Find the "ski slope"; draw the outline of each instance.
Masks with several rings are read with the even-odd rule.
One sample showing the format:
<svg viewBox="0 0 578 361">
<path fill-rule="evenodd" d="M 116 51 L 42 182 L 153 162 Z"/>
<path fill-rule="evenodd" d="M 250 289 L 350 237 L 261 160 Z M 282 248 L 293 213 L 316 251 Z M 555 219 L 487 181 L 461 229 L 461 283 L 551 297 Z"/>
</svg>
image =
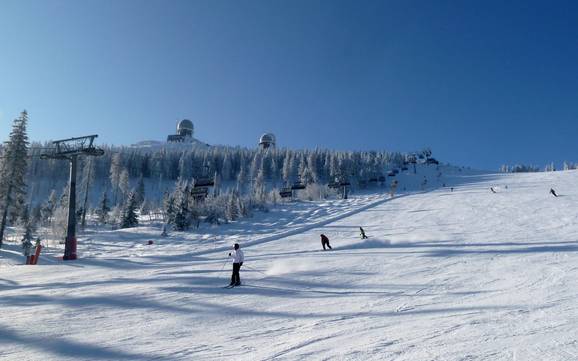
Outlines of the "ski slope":
<svg viewBox="0 0 578 361">
<path fill-rule="evenodd" d="M 297 204 L 254 220 L 214 229 L 214 234 L 172 236 L 169 240 L 159 239 L 154 230 L 143 227 L 132 231 L 97 232 L 81 242 L 82 260 L 62 264 L 48 253 L 37 267 L 15 266 L 17 246 L 7 246 L 0 260 L 0 360 L 13 360 L 363 360 L 578 360 L 578 280 L 578 172 L 571 171 L 548 173 L 458 176 L 446 181 L 456 189 L 439 188 L 387 200 L 383 194 L 361 195 L 349 201 L 333 201 L 315 205 Z M 226 248 L 237 240 L 244 246 L 246 261 L 241 273 L 244 286 L 226 290 L 231 266 L 226 261 Z M 322 251 L 318 234 L 329 235 L 333 251 Z M 358 227 L 363 226 L 370 240 L 360 241 Z M 549 188 L 555 188 L 560 197 L 548 195 Z M 153 246 L 144 246 L 148 238 L 156 240 Z"/>
</svg>

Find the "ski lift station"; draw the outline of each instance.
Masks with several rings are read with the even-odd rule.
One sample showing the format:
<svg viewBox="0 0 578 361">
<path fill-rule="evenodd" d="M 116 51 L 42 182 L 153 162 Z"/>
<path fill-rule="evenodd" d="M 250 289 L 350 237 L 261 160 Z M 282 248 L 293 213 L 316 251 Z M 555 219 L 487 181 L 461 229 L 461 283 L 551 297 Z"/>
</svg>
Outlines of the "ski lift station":
<svg viewBox="0 0 578 361">
<path fill-rule="evenodd" d="M 276 139 L 274 134 L 270 133 L 265 133 L 260 137 L 259 142 L 259 147 L 262 149 L 275 148 L 276 144 Z"/>
<path fill-rule="evenodd" d="M 193 138 L 194 131 L 194 127 L 193 122 L 187 119 L 183 119 L 177 123 L 177 129 L 176 134 L 170 135 L 167 138 L 167 142 L 172 143 L 180 143 L 191 142 Z"/>
</svg>

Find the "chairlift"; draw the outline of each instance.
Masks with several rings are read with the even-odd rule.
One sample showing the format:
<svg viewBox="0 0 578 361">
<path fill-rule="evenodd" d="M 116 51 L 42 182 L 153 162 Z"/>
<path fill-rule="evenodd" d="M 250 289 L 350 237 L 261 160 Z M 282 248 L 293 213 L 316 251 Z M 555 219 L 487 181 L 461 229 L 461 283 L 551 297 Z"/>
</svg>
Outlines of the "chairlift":
<svg viewBox="0 0 578 361">
<path fill-rule="evenodd" d="M 208 188 L 193 188 L 190 193 L 192 197 L 196 200 L 202 200 L 206 198 L 208 194 Z"/>
<path fill-rule="evenodd" d="M 340 183 L 338 182 L 330 182 L 328 185 L 329 188 L 338 188 L 340 187 Z"/>
<path fill-rule="evenodd" d="M 283 198 L 288 198 L 292 197 L 293 193 L 291 188 L 282 188 L 279 193 L 279 195 Z"/>
<path fill-rule="evenodd" d="M 301 190 L 306 188 L 306 185 L 304 183 L 300 182 L 295 182 L 291 187 L 292 190 Z"/>
<path fill-rule="evenodd" d="M 194 181 L 194 188 L 210 187 L 214 186 L 214 180 L 211 178 L 202 178 Z"/>
</svg>

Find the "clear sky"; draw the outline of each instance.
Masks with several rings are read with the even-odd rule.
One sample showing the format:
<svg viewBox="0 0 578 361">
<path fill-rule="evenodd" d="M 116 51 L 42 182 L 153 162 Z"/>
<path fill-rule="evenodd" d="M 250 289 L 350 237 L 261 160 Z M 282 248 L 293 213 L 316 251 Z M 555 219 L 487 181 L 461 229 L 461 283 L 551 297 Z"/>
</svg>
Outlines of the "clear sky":
<svg viewBox="0 0 578 361">
<path fill-rule="evenodd" d="M 578 160 L 578 1 L 477 1 L 407 0 L 391 1 L 285 0 L 241 1 L 61 0 L 0 0 L 0 139 L 6 139 L 13 118 L 24 108 L 30 112 L 30 135 L 35 141 L 98 133 L 100 143 L 128 144 L 147 139 L 161 140 L 174 131 L 175 121 L 186 117 L 195 123 L 196 137 L 208 143 L 254 146 L 260 134 L 269 130 L 277 135 L 279 146 L 349 150 L 382 149 L 408 151 L 430 146 L 439 160 L 493 170 L 503 163 L 529 163 L 542 166 L 550 161 Z"/>
</svg>

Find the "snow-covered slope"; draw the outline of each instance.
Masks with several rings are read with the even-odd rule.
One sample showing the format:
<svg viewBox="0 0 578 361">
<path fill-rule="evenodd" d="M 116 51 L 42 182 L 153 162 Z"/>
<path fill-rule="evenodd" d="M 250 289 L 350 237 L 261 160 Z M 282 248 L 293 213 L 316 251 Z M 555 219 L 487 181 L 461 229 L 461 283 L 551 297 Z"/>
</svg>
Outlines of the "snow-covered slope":
<svg viewBox="0 0 578 361">
<path fill-rule="evenodd" d="M 578 175 L 576 171 L 550 173 L 462 176 L 446 181 L 456 189 L 443 188 L 386 200 L 383 195 L 361 196 L 350 201 L 315 207 L 301 205 L 252 222 L 213 229 L 219 234 L 185 235 L 161 240 L 154 229 L 97 233 L 81 241 L 82 260 L 63 264 L 49 256 L 43 257 L 39 266 L 11 266 L 17 258 L 15 244 L 2 251 L 0 286 L 0 358 L 10 360 L 63 360 L 104 359 L 175 360 L 234 359 L 240 360 L 301 359 L 392 360 L 569 360 L 578 359 L 577 252 Z M 246 261 L 241 274 L 244 286 L 232 289 L 221 288 L 228 283 L 230 264 L 226 263 L 225 244 L 240 240 L 245 246 Z M 322 252 L 318 234 L 327 234 L 334 250 Z M 363 226 L 370 238 L 361 242 L 357 227 Z M 557 199 L 547 193 L 552 187 L 561 195 Z M 147 239 L 156 241 L 153 246 L 144 246 Z"/>
</svg>

